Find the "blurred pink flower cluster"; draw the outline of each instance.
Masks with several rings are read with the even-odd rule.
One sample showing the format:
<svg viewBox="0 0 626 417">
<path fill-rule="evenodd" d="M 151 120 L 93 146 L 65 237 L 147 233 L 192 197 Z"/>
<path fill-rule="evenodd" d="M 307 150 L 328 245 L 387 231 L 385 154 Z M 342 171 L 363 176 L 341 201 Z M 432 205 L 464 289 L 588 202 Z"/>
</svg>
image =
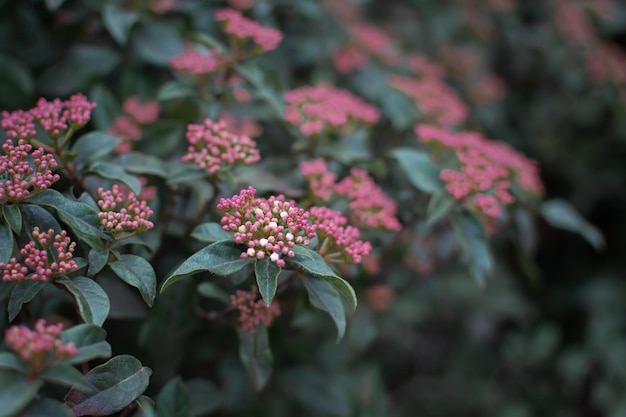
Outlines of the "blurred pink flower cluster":
<svg viewBox="0 0 626 417">
<path fill-rule="evenodd" d="M 241 43 L 251 41 L 253 45 L 253 52 L 267 52 L 275 49 L 282 40 L 282 33 L 277 29 L 263 26 L 258 23 L 243 16 L 240 11 L 232 9 L 219 9 L 215 15 L 215 19 L 222 24 L 223 29 L 227 34 Z M 245 48 L 245 44 L 239 45 Z M 242 52 L 240 50 L 232 52 Z"/>
<path fill-rule="evenodd" d="M 214 73 L 220 70 L 230 61 L 228 57 L 223 55 L 221 51 L 217 49 L 213 49 L 205 51 L 201 51 L 189 45 L 184 52 L 171 58 L 170 65 L 174 70 L 183 73 L 188 73 L 195 76 L 201 76 Z"/>
<path fill-rule="evenodd" d="M 230 295 L 232 305 L 238 309 L 239 313 L 239 321 L 243 331 L 250 332 L 254 332 L 262 322 L 268 328 L 273 320 L 281 314 L 279 303 L 275 301 L 268 307 L 259 296 L 257 287 L 253 285 L 250 292 L 246 292 L 242 290 L 237 290 L 235 294 Z"/>
<path fill-rule="evenodd" d="M 370 243 L 359 240 L 360 232 L 358 228 L 347 225 L 347 219 L 341 212 L 325 207 L 314 206 L 310 208 L 311 219 L 317 235 L 320 241 L 319 252 L 325 260 L 357 264 L 362 262 L 363 258 L 370 254 L 372 247 Z"/>
<path fill-rule="evenodd" d="M 115 147 L 115 152 L 119 154 L 128 154 L 132 149 L 132 143 L 140 140 L 142 136 L 142 131 L 141 126 L 150 124 L 157 121 L 160 113 L 160 106 L 158 102 L 154 101 L 150 101 L 143 103 L 135 96 L 131 96 L 123 103 L 123 114 L 115 118 L 112 125 L 106 132 L 110 134 L 119 137 L 122 141 Z"/>
</svg>

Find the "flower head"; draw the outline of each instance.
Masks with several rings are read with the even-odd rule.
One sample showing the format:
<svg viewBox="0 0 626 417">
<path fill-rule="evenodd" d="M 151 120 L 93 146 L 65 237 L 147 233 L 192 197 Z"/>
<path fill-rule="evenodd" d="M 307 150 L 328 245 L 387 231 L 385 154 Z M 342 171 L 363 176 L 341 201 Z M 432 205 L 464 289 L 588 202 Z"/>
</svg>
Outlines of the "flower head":
<svg viewBox="0 0 626 417">
<path fill-rule="evenodd" d="M 17 110 L 10 113 L 5 111 L 1 112 L 2 118 L 0 125 L 5 132 L 7 137 L 11 139 L 19 139 L 28 140 L 35 136 L 36 132 L 32 115 L 29 111 Z"/>
<path fill-rule="evenodd" d="M 350 74 L 365 67 L 368 62 L 368 57 L 359 48 L 354 45 L 347 45 L 334 51 L 331 56 L 333 64 L 339 73 L 344 74 Z"/>
<path fill-rule="evenodd" d="M 328 170 L 327 164 L 323 158 L 319 158 L 314 160 L 301 162 L 299 166 L 302 174 L 308 181 L 311 191 L 315 197 L 317 197 L 324 201 L 329 200 L 333 194 L 336 181 L 337 178 L 335 174 Z"/>
<path fill-rule="evenodd" d="M 72 96 L 68 100 L 62 101 L 57 98 L 51 101 L 41 98 L 38 101 L 36 106 L 29 111 L 33 118 L 51 138 L 56 139 L 71 127 L 73 129 L 78 129 L 86 124 L 90 120 L 91 112 L 97 105 L 88 101 L 85 96 L 79 93 Z"/>
<path fill-rule="evenodd" d="M 357 227 L 347 226 L 347 218 L 343 216 L 341 212 L 325 207 L 319 207 L 313 206 L 310 210 L 312 221 L 320 241 L 320 253 L 326 260 L 331 260 L 336 256 L 340 257 L 339 261 L 358 264 L 371 252 L 372 248 L 371 243 L 358 240 L 360 233 Z"/>
<path fill-rule="evenodd" d="M 243 16 L 240 11 L 232 9 L 221 9 L 216 12 L 215 17 L 217 21 L 221 23 L 224 30 L 228 35 L 242 42 L 252 42 L 254 46 L 259 52 L 266 52 L 276 49 L 282 38 L 282 34 L 279 30 L 272 28 L 263 26 L 258 23 Z"/>
<path fill-rule="evenodd" d="M 124 115 L 116 117 L 113 121 L 113 125 L 107 129 L 107 133 L 120 138 L 121 140 L 115 148 L 115 152 L 121 155 L 129 153 L 132 149 L 132 143 L 140 140 L 142 136 L 142 132 L 141 129 L 131 117 Z"/>
<path fill-rule="evenodd" d="M 186 51 L 170 59 L 170 64 L 173 69 L 180 72 L 187 73 L 197 76 L 214 73 L 222 69 L 224 65 L 229 61 L 228 57 L 223 56 L 221 52 L 217 49 L 213 49 L 208 51 L 202 52 L 192 47 L 188 47 Z"/>
<path fill-rule="evenodd" d="M 36 375 L 48 366 L 57 361 L 72 357 L 77 354 L 77 348 L 73 342 L 63 344 L 58 338 L 63 328 L 63 323 L 47 326 L 45 319 L 39 319 L 35 325 L 35 329 L 32 330 L 25 326 L 13 326 L 8 328 L 5 332 L 5 340 L 8 346 L 16 352 L 29 367 L 32 373 Z"/>
<path fill-rule="evenodd" d="M 256 191 L 253 187 L 249 187 L 231 198 L 222 198 L 217 207 L 225 212 L 220 222 L 224 230 L 234 232 L 235 242 L 246 245 L 248 249 L 241 254 L 242 258 L 252 257 L 263 259 L 266 255 L 281 268 L 285 266 L 284 257 L 294 257 L 293 247 L 297 244 L 308 245 L 315 234 L 314 228 L 308 223 L 309 213 L 303 209 L 296 206 L 295 201 L 286 201 L 283 195 L 266 198 L 255 198 Z"/>
<path fill-rule="evenodd" d="M 190 144 L 188 148 L 187 154 L 182 157 L 183 162 L 191 161 L 201 168 L 206 169 L 212 174 L 228 166 L 239 164 L 244 164 L 248 165 L 256 162 L 261 158 L 255 142 L 248 136 L 244 135 L 240 136 L 233 133 L 226 128 L 226 124 L 222 121 L 216 122 L 206 118 L 203 125 L 198 125 L 192 124 L 188 125 L 186 137 Z"/>
<path fill-rule="evenodd" d="M 98 215 L 105 230 L 118 237 L 125 232 L 143 232 L 153 228 L 154 224 L 148 220 L 154 213 L 145 200 L 140 200 L 134 193 L 125 190 L 115 183 L 111 190 L 104 190 L 101 186 L 98 190 L 98 194 L 100 198 L 97 203 L 101 210 Z"/>
<path fill-rule="evenodd" d="M 156 122 L 158 118 L 160 110 L 160 104 L 155 100 L 142 103 L 137 96 L 131 96 L 124 102 L 123 107 L 124 113 L 132 118 L 136 122 L 141 125 L 150 124 Z"/>
<path fill-rule="evenodd" d="M 235 294 L 230 296 L 232 305 L 238 309 L 240 314 L 239 321 L 243 330 L 247 332 L 254 332 L 262 322 L 266 327 L 270 326 L 274 318 L 280 316 L 280 306 L 276 300 L 268 307 L 259 296 L 257 287 L 253 285 L 250 292 L 246 292 L 238 289 Z"/>
</svg>

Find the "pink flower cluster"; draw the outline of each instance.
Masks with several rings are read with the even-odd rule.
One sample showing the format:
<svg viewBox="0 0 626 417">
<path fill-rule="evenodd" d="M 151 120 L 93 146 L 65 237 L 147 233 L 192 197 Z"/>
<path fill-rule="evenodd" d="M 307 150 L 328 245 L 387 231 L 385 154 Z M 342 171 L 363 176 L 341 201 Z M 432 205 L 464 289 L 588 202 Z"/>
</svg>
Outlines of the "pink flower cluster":
<svg viewBox="0 0 626 417">
<path fill-rule="evenodd" d="M 32 373 L 36 375 L 48 366 L 54 362 L 66 359 L 75 356 L 78 352 L 75 345 L 72 341 L 64 345 L 58 338 L 63 328 L 63 323 L 47 326 L 45 319 L 39 319 L 35 325 L 35 329 L 32 330 L 25 326 L 13 326 L 8 328 L 5 332 L 5 340 L 8 346 L 20 355 L 23 361 L 27 363 Z"/>
<path fill-rule="evenodd" d="M 501 206 L 511 204 L 516 200 L 511 194 L 511 182 L 517 182 L 523 190 L 533 194 L 541 194 L 543 190 L 536 163 L 515 150 L 506 143 L 487 140 L 481 134 L 473 132 L 464 132 L 454 133 L 429 125 L 417 125 L 415 129 L 417 135 L 423 143 L 440 148 L 448 149 L 453 152 L 460 166 L 460 170 L 452 169 L 443 169 L 440 175 L 442 180 L 446 181 L 446 189 L 455 199 L 466 202 L 478 208 L 482 213 L 491 218 L 499 218 L 501 214 Z"/>
<path fill-rule="evenodd" d="M 344 74 L 350 74 L 365 67 L 368 62 L 368 57 L 357 47 L 353 45 L 347 45 L 334 51 L 331 56 L 333 64 L 339 73 Z"/>
<path fill-rule="evenodd" d="M 389 78 L 389 85 L 393 88 L 405 94 L 412 99 L 420 110 L 430 122 L 443 126 L 450 126 L 462 123 L 468 117 L 468 110 L 466 105 L 453 90 L 440 80 L 436 78 L 427 78 L 418 80 L 403 76 L 395 75 Z"/>
<path fill-rule="evenodd" d="M 407 64 L 412 73 L 421 78 L 442 78 L 445 72 L 443 68 L 428 57 L 424 54 L 419 52 L 414 52 L 407 57 Z"/>
<path fill-rule="evenodd" d="M 121 233 L 128 232 L 132 234 L 136 232 L 143 232 L 152 228 L 154 224 L 148 220 L 152 215 L 153 211 L 144 200 L 140 200 L 134 193 L 125 190 L 115 183 L 111 190 L 104 190 L 101 186 L 98 190 L 98 194 L 100 198 L 97 203 L 101 210 L 98 215 L 105 230 L 111 233 L 115 238 L 119 237 Z"/>
<path fill-rule="evenodd" d="M 238 309 L 240 314 L 239 319 L 242 329 L 247 332 L 254 332 L 262 322 L 266 327 L 270 326 L 274 318 L 280 316 L 281 313 L 279 304 L 276 300 L 268 307 L 258 295 L 258 291 L 257 287 L 253 285 L 250 292 L 246 292 L 242 290 L 237 290 L 235 294 L 230 296 L 232 305 Z"/>
<path fill-rule="evenodd" d="M 268 199 L 262 198 L 255 198 L 256 191 L 253 187 L 249 187 L 231 198 L 222 198 L 217 207 L 225 212 L 220 222 L 224 230 L 234 233 L 235 241 L 248 247 L 246 251 L 241 254 L 241 258 L 254 257 L 260 260 L 267 256 L 280 267 L 285 267 L 283 256 L 290 257 L 296 256 L 292 249 L 296 244 L 308 245 L 315 234 L 314 227 L 308 223 L 309 213 L 303 209 L 297 207 L 295 201 L 285 201 L 284 195 L 272 196 Z"/>
<path fill-rule="evenodd" d="M 346 226 L 347 222 L 347 218 L 343 216 L 341 212 L 325 207 L 319 207 L 315 206 L 310 208 L 311 218 L 320 242 L 319 249 L 320 254 L 327 260 L 334 260 L 338 257 L 340 262 L 353 263 L 357 264 L 361 263 L 364 257 L 368 256 L 372 249 L 371 243 L 358 240 L 360 233 L 358 228 L 351 226 Z"/>
<path fill-rule="evenodd" d="M 223 55 L 221 51 L 217 49 L 213 49 L 208 51 L 202 52 L 192 47 L 188 47 L 186 51 L 170 59 L 170 66 L 176 71 L 193 75 L 198 76 L 215 73 L 223 68 L 229 62 L 229 58 Z"/>
<path fill-rule="evenodd" d="M 237 136 L 244 136 L 252 138 L 261 135 L 262 129 L 260 125 L 256 123 L 253 119 L 249 118 L 243 118 L 239 119 L 228 113 L 224 113 L 220 118 L 219 121 L 224 123 L 226 130 Z"/>
<path fill-rule="evenodd" d="M 128 154 L 132 149 L 132 143 L 141 139 L 142 135 L 141 126 L 153 123 L 158 120 L 160 109 L 160 105 L 155 101 L 150 101 L 143 103 L 135 95 L 127 99 L 123 105 L 124 114 L 119 116 L 114 119 L 113 124 L 106 132 L 112 135 L 119 137 L 122 141 L 115 147 L 115 152 L 119 154 Z"/>
<path fill-rule="evenodd" d="M 70 128 L 76 130 L 82 127 L 90 120 L 91 112 L 96 105 L 88 101 L 84 95 L 80 94 L 75 94 L 67 100 L 63 101 L 57 98 L 50 102 L 43 98 L 39 99 L 35 107 L 27 111 L 18 110 L 12 113 L 2 112 L 2 120 L 0 124 L 5 131 L 8 137 L 12 139 L 30 139 L 36 135 L 34 121 L 36 121 L 51 138 L 56 139 L 64 133 Z"/>
<path fill-rule="evenodd" d="M 223 121 L 215 122 L 207 118 L 202 125 L 188 124 L 186 136 L 190 144 L 187 154 L 182 157 L 183 162 L 191 161 L 201 168 L 206 169 L 213 174 L 225 167 L 237 164 L 244 164 L 248 165 L 256 162 L 261 158 L 255 142 L 248 136 L 240 136 L 233 133 L 226 128 L 226 124 Z"/>
<path fill-rule="evenodd" d="M 0 267 L 3 271 L 3 281 L 20 281 L 26 279 L 42 281 L 48 281 L 58 276 L 66 275 L 78 269 L 76 262 L 72 258 L 76 243 L 71 241 L 65 230 L 55 235 L 52 229 L 47 232 L 41 232 L 38 227 L 34 227 L 32 234 L 35 241 L 30 241 L 20 250 L 25 266 L 17 261 L 15 257 L 11 258 L 8 264 L 0 263 Z M 53 250 L 49 252 L 51 245 Z M 33 271 L 29 274 L 29 269 Z"/>
<path fill-rule="evenodd" d="M 396 216 L 396 206 L 395 202 L 386 196 L 382 190 L 374 181 L 367 172 L 356 167 L 351 169 L 350 174 L 335 185 L 335 191 L 340 195 L 347 197 L 350 202 L 349 205 L 352 213 L 360 223 L 368 227 L 375 228 L 380 228 L 388 230 L 399 230 L 402 228 Z"/>
<path fill-rule="evenodd" d="M 305 177 L 314 196 L 325 201 L 329 200 L 335 191 L 335 185 L 337 177 L 335 174 L 328 170 L 327 164 L 323 158 L 319 158 L 314 160 L 301 162 L 299 166 L 302 174 Z"/>
<path fill-rule="evenodd" d="M 390 37 L 383 31 L 370 24 L 363 22 L 350 25 L 349 30 L 354 42 L 365 52 L 380 59 L 387 64 L 391 65 L 397 63 L 399 56 L 393 45 Z"/>
<path fill-rule="evenodd" d="M 382 312 L 386 311 L 394 300 L 396 296 L 394 289 L 388 285 L 384 284 L 375 284 L 377 285 L 372 285 L 366 288 L 365 298 L 372 309 L 377 312 Z"/>
<path fill-rule="evenodd" d="M 282 33 L 276 29 L 262 26 L 258 23 L 243 16 L 241 12 L 233 9 L 221 9 L 216 12 L 215 17 L 218 22 L 222 23 L 224 31 L 232 37 L 240 41 L 252 41 L 257 52 L 264 52 L 274 50 L 282 40 Z"/>
<path fill-rule="evenodd" d="M 7 179 L 0 180 L 0 200 L 7 202 L 16 202 L 21 201 L 27 198 L 31 195 L 49 188 L 52 184 L 60 179 L 60 175 L 52 173 L 51 169 L 56 167 L 57 163 L 53 156 L 44 152 L 43 148 L 39 148 L 33 151 L 31 145 L 20 139 L 17 145 L 14 145 L 11 140 L 7 140 L 2 147 L 5 155 L 0 155 L 0 176 Z M 29 161 L 32 160 L 32 167 Z"/>
<path fill-rule="evenodd" d="M 376 123 L 380 116 L 379 111 L 374 107 L 366 103 L 361 99 L 344 90 L 338 89 L 326 84 L 315 86 L 303 87 L 286 92 L 284 97 L 287 104 L 284 117 L 287 122 L 298 127 L 305 136 L 312 136 L 326 131 L 348 126 L 354 123 L 365 123 L 369 124 Z"/>
</svg>

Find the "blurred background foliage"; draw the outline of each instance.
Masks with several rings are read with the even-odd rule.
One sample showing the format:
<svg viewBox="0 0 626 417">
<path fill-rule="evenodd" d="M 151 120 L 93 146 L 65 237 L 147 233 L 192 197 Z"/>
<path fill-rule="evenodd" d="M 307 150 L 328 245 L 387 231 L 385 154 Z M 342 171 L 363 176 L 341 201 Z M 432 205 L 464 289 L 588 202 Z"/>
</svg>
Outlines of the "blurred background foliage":
<svg viewBox="0 0 626 417">
<path fill-rule="evenodd" d="M 237 342 L 230 327 L 210 326 L 195 317 L 191 300 L 197 296 L 193 282 L 178 285 L 158 300 L 150 314 L 110 279 L 112 313 L 105 325 L 115 353 L 133 353 L 154 370 L 150 395 L 154 395 L 176 373 L 181 375 L 192 399 L 193 415 L 350 416 L 626 416 L 626 285 L 624 281 L 626 148 L 626 5 L 612 0 L 384 0 L 376 1 L 258 0 L 249 14 L 261 23 L 276 25 L 286 36 L 278 51 L 254 59 L 263 71 L 270 101 L 279 90 L 322 79 L 354 90 L 381 107 L 390 124 L 379 126 L 372 137 L 399 145 L 406 141 L 414 119 L 406 98 L 383 87 L 392 64 L 373 62 L 359 72 L 345 75 L 333 69 L 330 55 L 346 40 L 342 14 L 342 4 L 362 7 L 363 19 L 387 33 L 401 52 L 421 51 L 446 69 L 447 79 L 471 106 L 469 127 L 485 132 L 488 137 L 508 142 L 539 162 L 548 196 L 566 198 L 606 235 L 606 250 L 598 253 L 580 237 L 539 223 L 534 251 L 534 265 L 522 265 L 515 248 L 506 238 L 494 242 L 500 254 L 495 274 L 482 289 L 460 267 L 444 262 L 433 263 L 428 254 L 446 252 L 444 236 L 435 241 L 411 242 L 424 258 L 397 259 L 367 273 L 359 283 L 361 304 L 350 320 L 346 340 L 335 346 L 332 323 L 304 305 L 296 305 L 293 317 L 283 317 L 269 330 L 276 369 L 267 390 L 255 395 L 237 356 Z M 154 100 L 164 82 L 172 78 L 168 58 L 181 52 L 193 33 L 217 34 L 212 13 L 226 2 L 204 0 L 150 1 L 52 0 L 0 0 L 0 109 L 11 110 L 30 107 L 38 97 L 64 97 L 81 90 L 99 104 L 92 123 L 99 129 L 108 129 L 128 96 Z M 150 142 L 141 144 L 165 155 L 175 147 L 186 123 L 196 119 L 192 105 L 180 100 L 167 102 L 164 119 L 150 127 Z M 384 281 L 396 290 L 394 300 L 382 309 L 368 300 L 367 287 Z M 266 125 L 260 143 L 262 156 L 281 151 L 285 132 Z M 232 108 L 261 122 L 269 118 L 265 102 Z M 177 261 L 164 252 L 158 267 L 166 272 Z"/>
</svg>

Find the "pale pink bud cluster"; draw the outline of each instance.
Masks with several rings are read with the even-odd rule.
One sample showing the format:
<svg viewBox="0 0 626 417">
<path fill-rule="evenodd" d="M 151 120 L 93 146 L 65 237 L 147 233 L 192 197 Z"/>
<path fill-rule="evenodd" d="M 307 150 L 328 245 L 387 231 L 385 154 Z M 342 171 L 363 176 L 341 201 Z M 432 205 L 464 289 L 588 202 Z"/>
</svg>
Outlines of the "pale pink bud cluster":
<svg viewBox="0 0 626 417">
<path fill-rule="evenodd" d="M 29 111 L 17 110 L 11 113 L 4 111 L 1 114 L 2 118 L 0 125 L 5 132 L 7 137 L 11 139 L 23 139 L 27 140 L 30 139 L 36 135 L 35 125 L 34 124 L 32 115 Z"/>
<path fill-rule="evenodd" d="M 314 160 L 301 162 L 299 165 L 301 172 L 308 182 L 313 195 L 325 201 L 329 200 L 335 191 L 335 185 L 337 177 L 335 174 L 328 170 L 327 164 L 323 158 L 319 158 Z"/>
<path fill-rule="evenodd" d="M 268 308 L 263 300 L 258 295 L 258 291 L 257 287 L 253 285 L 250 292 L 246 292 L 242 290 L 237 290 L 235 294 L 230 296 L 231 300 L 231 304 L 239 310 L 239 321 L 243 331 L 250 332 L 254 332 L 262 322 L 268 328 L 273 320 L 281 314 L 279 303 L 275 299 Z"/>
<path fill-rule="evenodd" d="M 339 73 L 344 74 L 349 74 L 364 68 L 368 62 L 368 57 L 359 48 L 354 45 L 347 45 L 334 51 L 331 56 L 333 64 Z"/>
<path fill-rule="evenodd" d="M 257 0 L 228 0 L 228 2 L 229 6 L 236 9 L 243 10 L 251 9 L 254 5 L 256 1 Z"/>
<path fill-rule="evenodd" d="M 207 118 L 202 125 L 188 124 L 186 136 L 190 144 L 187 154 L 182 157 L 183 162 L 193 162 L 201 168 L 206 169 L 212 174 L 226 167 L 238 164 L 250 165 L 260 160 L 260 155 L 256 146 L 256 142 L 248 136 L 240 136 L 233 133 L 226 128 L 226 124 L 223 121 L 215 122 Z"/>
<path fill-rule="evenodd" d="M 329 85 L 323 85 L 302 87 L 285 93 L 286 108 L 284 117 L 287 122 L 298 127 L 305 136 L 312 136 L 323 132 L 330 131 L 360 123 L 373 124 L 379 120 L 380 114 L 376 108 L 366 103 L 361 99 L 345 90 L 335 88 Z"/>
<path fill-rule="evenodd" d="M 261 135 L 262 129 L 260 125 L 256 123 L 253 119 L 249 118 L 235 118 L 232 114 L 226 113 L 220 117 L 219 121 L 224 123 L 226 130 L 237 136 L 244 136 L 252 138 Z"/>
<path fill-rule="evenodd" d="M 350 173 L 351 174 L 336 184 L 335 189 L 338 194 L 348 198 L 351 212 L 360 223 L 368 227 L 375 228 L 380 228 L 388 230 L 399 230 L 403 228 L 396 217 L 396 206 L 395 202 L 385 195 L 381 188 L 377 185 L 367 172 L 356 167 L 351 169 Z"/>
<path fill-rule="evenodd" d="M 320 241 L 320 253 L 326 260 L 333 260 L 334 256 L 339 256 L 341 261 L 347 263 L 361 263 L 364 257 L 368 256 L 372 249 L 371 243 L 358 240 L 360 233 L 358 228 L 351 226 L 347 226 L 347 218 L 343 216 L 341 212 L 325 207 L 319 207 L 315 206 L 310 208 L 310 212 L 313 225 Z"/>
<path fill-rule="evenodd" d="M 212 74 L 222 69 L 229 61 L 228 57 L 225 57 L 218 49 L 214 49 L 202 52 L 192 47 L 187 47 L 186 51 L 170 59 L 170 66 L 175 70 L 184 73 L 188 73 L 196 76 L 200 76 L 208 74 Z"/>
<path fill-rule="evenodd" d="M 129 153 L 132 149 L 132 143 L 140 140 L 142 136 L 142 131 L 141 126 L 157 122 L 160 111 L 160 106 L 158 102 L 154 101 L 150 101 L 143 103 L 135 96 L 131 96 L 124 102 L 123 107 L 124 114 L 119 116 L 114 119 L 113 124 L 106 132 L 112 135 L 119 137 L 122 141 L 115 147 L 115 152 L 120 155 Z"/>
<path fill-rule="evenodd" d="M 76 262 L 72 259 L 76 244 L 70 240 L 65 230 L 56 235 L 52 229 L 42 233 L 37 226 L 32 230 L 32 235 L 35 240 L 28 243 L 20 250 L 23 260 L 23 264 L 19 263 L 15 257 L 11 258 L 8 264 L 0 263 L 0 267 L 3 271 L 3 281 L 20 281 L 26 279 L 42 281 L 48 281 L 58 276 L 66 275 L 78 269 Z"/>
<path fill-rule="evenodd" d="M 417 125 L 415 131 L 421 141 L 436 148 L 446 148 L 452 151 L 460 166 L 460 170 L 454 169 L 445 169 L 441 171 L 440 177 L 446 184 L 446 189 L 456 199 L 477 207 L 482 213 L 491 218 L 499 218 L 501 214 L 501 206 L 512 204 L 515 200 L 511 193 L 511 182 L 517 182 L 524 191 L 534 194 L 541 194 L 543 190 L 536 163 L 515 150 L 506 143 L 487 140 L 481 134 L 473 132 L 462 132 L 454 133 L 429 125 Z"/>
<path fill-rule="evenodd" d="M 229 35 L 241 41 L 251 41 L 254 45 L 255 49 L 259 49 L 263 52 L 274 50 L 282 40 L 282 33 L 277 29 L 263 26 L 258 23 L 243 16 L 240 11 L 232 9 L 219 9 L 215 15 L 215 19 L 222 24 L 224 31 Z"/>
<path fill-rule="evenodd" d="M 225 212 L 220 222 L 224 230 L 234 233 L 235 242 L 248 246 L 248 249 L 241 254 L 242 258 L 254 257 L 261 260 L 267 256 L 281 268 L 285 266 L 285 261 L 282 257 L 294 257 L 293 247 L 297 244 L 308 245 L 315 234 L 314 227 L 308 223 L 309 213 L 303 209 L 297 207 L 295 201 L 285 201 L 283 194 L 266 198 L 255 198 L 256 191 L 253 187 L 249 187 L 231 198 L 222 198 L 217 207 Z"/>
<path fill-rule="evenodd" d="M 152 215 L 153 211 L 144 200 L 140 200 L 134 193 L 123 189 L 120 185 L 114 184 L 111 190 L 104 190 L 101 186 L 98 190 L 98 194 L 100 198 L 97 203 L 101 210 L 98 215 L 105 230 L 111 233 L 116 237 L 125 232 L 144 232 L 152 228 L 154 224 L 148 220 Z"/>
<path fill-rule="evenodd" d="M 45 319 L 40 319 L 36 322 L 34 331 L 23 325 L 9 327 L 5 332 L 5 340 L 8 346 L 16 352 L 29 367 L 32 374 L 36 375 L 48 366 L 57 361 L 60 361 L 75 356 L 78 352 L 75 344 L 71 342 L 64 344 L 59 340 L 59 336 L 63 328 L 63 323 L 47 326 Z"/>
<path fill-rule="evenodd" d="M 386 311 L 394 300 L 396 296 L 394 289 L 388 285 L 384 284 L 375 284 L 377 285 L 372 285 L 366 288 L 365 298 L 372 309 L 377 312 L 382 312 Z"/>
<path fill-rule="evenodd" d="M 450 126 L 459 124 L 466 120 L 468 113 L 468 109 L 466 105 L 452 89 L 440 80 L 435 78 L 416 79 L 395 75 L 389 78 L 389 85 L 393 88 L 403 93 L 413 100 L 418 108 L 431 123 L 435 123 L 442 126 Z"/>
<path fill-rule="evenodd" d="M 85 125 L 90 120 L 91 112 L 97 104 L 89 102 L 85 96 L 79 93 L 72 96 L 68 100 L 62 101 L 57 98 L 52 101 L 48 101 L 44 98 L 40 98 L 37 103 L 36 107 L 30 110 L 31 115 L 48 134 L 51 138 L 57 138 L 70 128 L 75 130 Z"/>
<path fill-rule="evenodd" d="M 51 169 L 56 167 L 57 163 L 53 156 L 44 152 L 43 148 L 39 148 L 33 151 L 31 145 L 20 139 L 17 145 L 14 145 L 11 140 L 7 140 L 2 147 L 5 155 L 0 155 L 0 176 L 6 179 L 0 180 L 0 200 L 7 202 L 16 202 L 21 201 L 27 198 L 31 195 L 49 188 L 52 184 L 60 179 L 60 175 L 52 173 Z"/>
</svg>

